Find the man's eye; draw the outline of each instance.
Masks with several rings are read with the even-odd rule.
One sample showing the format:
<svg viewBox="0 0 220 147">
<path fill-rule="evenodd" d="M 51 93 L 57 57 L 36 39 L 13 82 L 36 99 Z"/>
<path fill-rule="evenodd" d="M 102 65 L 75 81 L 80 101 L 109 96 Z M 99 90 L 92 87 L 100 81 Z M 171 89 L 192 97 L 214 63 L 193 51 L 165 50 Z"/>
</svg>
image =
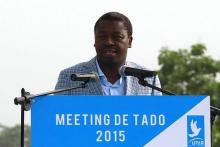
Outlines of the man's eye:
<svg viewBox="0 0 220 147">
<path fill-rule="evenodd" d="M 103 39 L 107 36 L 103 35 L 96 35 L 96 38 L 101 39 Z"/>
<path fill-rule="evenodd" d="M 117 35 L 113 37 L 116 39 L 123 39 L 124 37 L 120 35 Z"/>
</svg>

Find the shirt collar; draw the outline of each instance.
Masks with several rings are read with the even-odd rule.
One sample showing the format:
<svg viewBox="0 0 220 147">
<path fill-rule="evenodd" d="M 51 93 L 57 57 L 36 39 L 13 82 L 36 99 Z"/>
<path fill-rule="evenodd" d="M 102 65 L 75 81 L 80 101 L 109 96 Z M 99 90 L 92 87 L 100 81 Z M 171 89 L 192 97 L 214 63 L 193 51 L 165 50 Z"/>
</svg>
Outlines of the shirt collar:
<svg viewBox="0 0 220 147">
<path fill-rule="evenodd" d="M 102 71 L 98 63 L 97 58 L 96 59 L 96 64 L 98 75 L 100 78 L 102 84 L 106 85 L 107 83 L 111 85 L 112 86 L 116 86 L 117 87 L 121 85 L 124 81 L 126 78 L 127 77 L 122 77 L 124 78 L 120 77 L 119 81 L 118 79 L 114 84 L 112 84 L 109 82 L 108 82 L 106 77 Z"/>
<path fill-rule="evenodd" d="M 104 76 L 105 78 L 105 76 L 100 67 L 98 63 L 97 58 L 96 59 L 96 64 L 98 75 L 98 76 L 102 77 L 100 76 Z M 126 78 L 126 76 L 122 76 L 120 77 Z M 126 64 L 127 63 L 123 64 L 126 65 Z"/>
<path fill-rule="evenodd" d="M 98 76 L 103 77 L 101 76 L 105 76 L 101 69 L 100 68 L 99 63 L 98 65 L 97 57 L 96 59 L 96 65 L 98 73 Z"/>
</svg>

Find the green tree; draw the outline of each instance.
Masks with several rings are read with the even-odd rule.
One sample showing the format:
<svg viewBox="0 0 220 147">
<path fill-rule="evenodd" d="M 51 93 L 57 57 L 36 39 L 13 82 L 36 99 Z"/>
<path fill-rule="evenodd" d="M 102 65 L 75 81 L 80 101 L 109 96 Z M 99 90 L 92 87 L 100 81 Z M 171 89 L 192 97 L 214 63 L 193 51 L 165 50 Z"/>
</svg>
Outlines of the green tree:
<svg viewBox="0 0 220 147">
<path fill-rule="evenodd" d="M 173 51 L 168 48 L 162 48 L 159 57 L 158 56 L 160 68 L 159 75 L 161 82 L 163 88 L 172 92 L 182 95 L 209 95 L 211 98 L 211 104 L 215 106 L 220 107 L 220 79 L 218 79 L 220 76 L 220 61 L 215 60 L 211 57 L 206 55 L 205 53 L 207 49 L 205 45 L 201 44 L 196 44 L 191 46 L 191 49 L 180 49 L 177 51 Z M 220 147 L 220 123 L 219 118 L 214 125 L 213 132 L 213 143 L 214 147 Z"/>
<path fill-rule="evenodd" d="M 0 126 L 0 147 L 19 147 L 20 145 L 20 125 L 17 125 L 13 127 L 8 127 L 1 125 Z M 30 147 L 30 127 L 26 125 L 25 128 L 25 137 L 24 144 L 25 142 L 25 147 Z"/>
</svg>

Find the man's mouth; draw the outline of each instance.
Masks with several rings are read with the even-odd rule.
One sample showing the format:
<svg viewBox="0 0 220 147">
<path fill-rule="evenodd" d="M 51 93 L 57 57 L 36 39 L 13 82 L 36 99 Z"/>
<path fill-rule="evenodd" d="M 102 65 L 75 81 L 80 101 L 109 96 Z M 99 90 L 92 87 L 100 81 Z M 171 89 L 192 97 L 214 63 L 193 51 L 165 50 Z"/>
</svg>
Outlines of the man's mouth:
<svg viewBox="0 0 220 147">
<path fill-rule="evenodd" d="M 117 53 L 117 49 L 103 49 L 103 53 L 106 55 L 116 55 Z"/>
</svg>

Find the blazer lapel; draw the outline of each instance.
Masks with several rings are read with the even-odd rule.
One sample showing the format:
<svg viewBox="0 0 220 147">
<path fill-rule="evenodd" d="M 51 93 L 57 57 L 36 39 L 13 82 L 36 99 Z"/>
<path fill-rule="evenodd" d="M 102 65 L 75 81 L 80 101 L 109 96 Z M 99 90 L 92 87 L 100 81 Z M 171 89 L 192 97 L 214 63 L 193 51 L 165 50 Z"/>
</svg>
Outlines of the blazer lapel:
<svg viewBox="0 0 220 147">
<path fill-rule="evenodd" d="M 137 95 L 138 94 L 139 84 L 137 83 L 138 81 L 136 80 L 138 79 L 132 76 L 127 76 L 126 79 L 126 95 Z M 135 67 L 135 65 L 131 62 L 127 62 L 124 64 L 131 67 Z"/>
<path fill-rule="evenodd" d="M 136 95 L 137 93 L 137 86 L 135 86 L 135 81 L 134 77 L 128 76 L 126 78 L 126 95 Z"/>
<path fill-rule="evenodd" d="M 90 82 L 88 83 L 89 93 L 90 93 L 94 95 L 103 95 L 103 90 L 99 81 L 95 82 Z M 96 57 L 94 57 L 94 58 L 87 62 L 84 66 L 84 67 L 87 73 L 88 72 L 96 72 L 97 74 L 98 70 L 97 72 L 96 61 Z"/>
</svg>

